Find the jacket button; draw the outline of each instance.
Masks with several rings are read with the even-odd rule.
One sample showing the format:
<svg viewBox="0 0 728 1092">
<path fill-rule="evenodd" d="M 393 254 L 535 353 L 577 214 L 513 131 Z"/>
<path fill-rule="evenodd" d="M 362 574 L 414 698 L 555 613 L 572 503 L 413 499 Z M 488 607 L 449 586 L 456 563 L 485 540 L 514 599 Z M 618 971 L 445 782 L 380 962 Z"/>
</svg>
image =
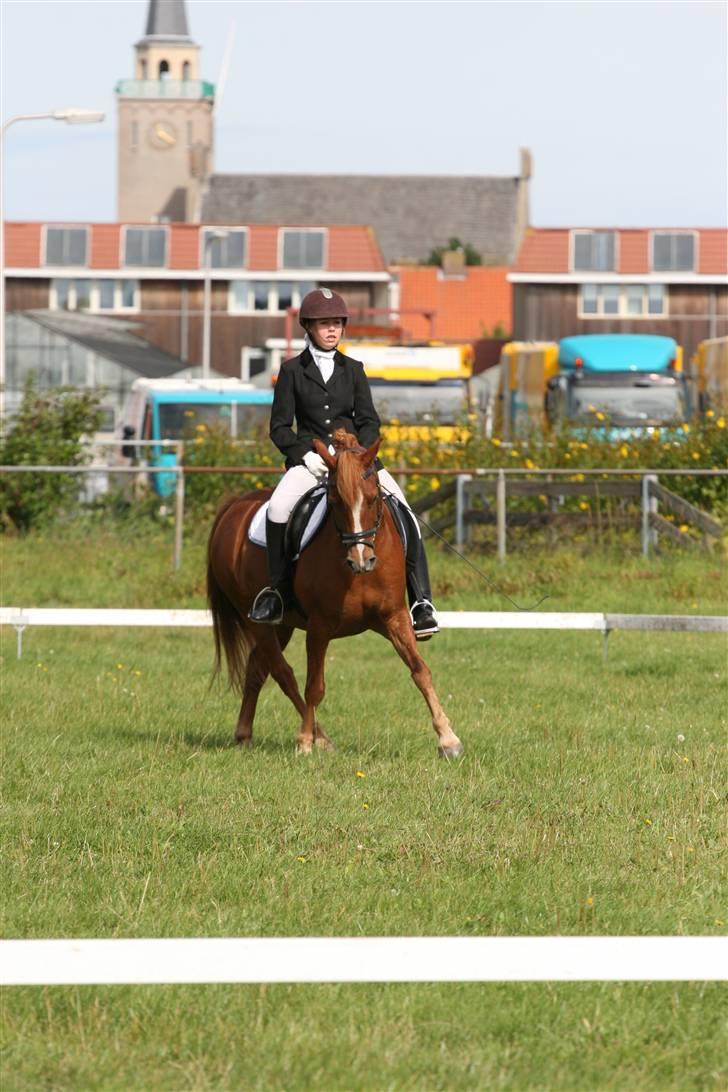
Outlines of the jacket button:
<svg viewBox="0 0 728 1092">
<path fill-rule="evenodd" d="M 328 410 L 330 408 L 328 404 L 325 404 L 323 408 L 326 410 Z"/>
<path fill-rule="evenodd" d="M 330 421 L 330 419 L 325 419 L 325 421 L 324 423 L 328 425 L 328 424 L 332 423 Z"/>
</svg>

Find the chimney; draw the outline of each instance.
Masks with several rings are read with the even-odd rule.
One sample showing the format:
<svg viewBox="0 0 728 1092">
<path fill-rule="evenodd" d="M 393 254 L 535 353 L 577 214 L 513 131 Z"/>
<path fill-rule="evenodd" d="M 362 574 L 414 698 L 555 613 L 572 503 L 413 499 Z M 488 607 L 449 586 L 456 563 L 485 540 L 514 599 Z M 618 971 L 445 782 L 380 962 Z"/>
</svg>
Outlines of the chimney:
<svg viewBox="0 0 728 1092">
<path fill-rule="evenodd" d="M 442 254 L 442 272 L 445 277 L 465 277 L 465 253 L 463 247 L 452 250 L 445 250 Z"/>
<path fill-rule="evenodd" d="M 529 180 L 532 176 L 532 154 L 530 149 L 526 147 L 522 147 L 519 149 L 520 155 L 520 179 Z"/>
</svg>

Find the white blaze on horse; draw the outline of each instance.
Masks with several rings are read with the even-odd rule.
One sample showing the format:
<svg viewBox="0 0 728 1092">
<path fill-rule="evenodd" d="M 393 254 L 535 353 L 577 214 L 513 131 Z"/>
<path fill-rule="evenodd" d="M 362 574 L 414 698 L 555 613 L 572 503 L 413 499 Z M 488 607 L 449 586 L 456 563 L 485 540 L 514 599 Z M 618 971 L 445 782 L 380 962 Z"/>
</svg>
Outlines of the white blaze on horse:
<svg viewBox="0 0 728 1092">
<path fill-rule="evenodd" d="M 270 673 L 302 717 L 296 745 L 301 753 L 333 746 L 316 716 L 325 693 L 324 663 L 329 641 L 371 630 L 389 639 L 411 673 L 428 706 L 442 757 L 458 757 L 464 751 L 436 694 L 430 670 L 420 654 L 406 603 L 406 564 L 403 543 L 379 487 L 375 464 L 379 440 L 365 451 L 350 434 L 338 429 L 334 436 L 335 456 L 316 440 L 316 449 L 329 466 L 328 511 L 323 525 L 295 565 L 294 591 L 299 610 L 288 611 L 280 625 L 257 624 L 248 619 L 248 612 L 267 578 L 265 550 L 249 540 L 248 532 L 254 515 L 270 496 L 270 490 L 262 490 L 225 501 L 216 516 L 208 544 L 208 596 L 214 627 L 216 673 L 225 657 L 231 684 L 243 698 L 234 738 L 242 745 L 250 745 L 258 694 Z M 283 654 L 295 628 L 306 630 L 307 676 L 303 698 L 292 670 Z"/>
</svg>

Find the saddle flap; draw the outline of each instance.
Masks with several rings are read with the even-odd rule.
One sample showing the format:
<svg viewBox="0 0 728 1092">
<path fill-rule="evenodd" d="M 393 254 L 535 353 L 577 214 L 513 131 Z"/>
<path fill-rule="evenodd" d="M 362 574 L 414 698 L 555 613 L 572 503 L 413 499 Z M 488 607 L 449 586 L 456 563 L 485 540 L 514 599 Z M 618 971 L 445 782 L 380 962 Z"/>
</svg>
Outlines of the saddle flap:
<svg viewBox="0 0 728 1092">
<path fill-rule="evenodd" d="M 326 485 L 317 485 L 302 496 L 297 502 L 287 523 L 285 538 L 285 546 L 286 556 L 292 561 L 297 560 L 301 553 L 313 538 L 323 524 L 328 508 Z M 269 502 L 265 502 L 257 511 L 251 521 L 248 533 L 249 540 L 259 546 L 266 547 L 266 519 Z"/>
</svg>

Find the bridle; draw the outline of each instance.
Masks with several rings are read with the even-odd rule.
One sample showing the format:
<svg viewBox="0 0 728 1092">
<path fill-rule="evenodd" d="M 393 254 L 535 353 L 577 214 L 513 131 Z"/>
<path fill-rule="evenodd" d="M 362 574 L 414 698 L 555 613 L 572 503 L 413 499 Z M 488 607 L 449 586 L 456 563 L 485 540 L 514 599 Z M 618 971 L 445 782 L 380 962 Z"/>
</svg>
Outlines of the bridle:
<svg viewBox="0 0 728 1092">
<path fill-rule="evenodd" d="M 371 527 L 357 532 L 349 532 L 340 527 L 336 521 L 335 508 L 332 507 L 332 519 L 341 543 L 348 547 L 361 544 L 368 545 L 373 549 L 376 535 L 381 526 L 384 512 L 384 507 L 381 489 L 377 483 L 377 516 L 375 524 Z M 371 475 L 376 473 L 376 469 L 373 463 L 361 476 L 363 480 L 367 480 Z"/>
</svg>

